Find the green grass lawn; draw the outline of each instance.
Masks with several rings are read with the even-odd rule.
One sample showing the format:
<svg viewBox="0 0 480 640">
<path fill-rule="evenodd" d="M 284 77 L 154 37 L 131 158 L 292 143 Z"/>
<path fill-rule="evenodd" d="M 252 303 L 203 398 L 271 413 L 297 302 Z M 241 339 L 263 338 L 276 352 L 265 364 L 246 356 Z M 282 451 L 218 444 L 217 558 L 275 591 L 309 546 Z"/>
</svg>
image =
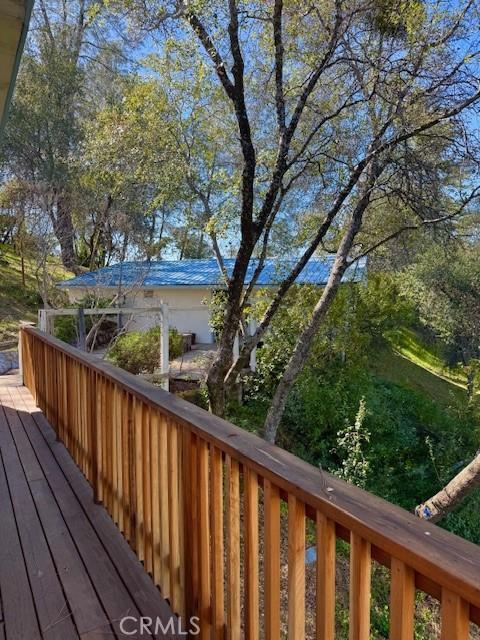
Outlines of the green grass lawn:
<svg viewBox="0 0 480 640">
<path fill-rule="evenodd" d="M 33 260 L 25 260 L 25 285 L 22 281 L 21 258 L 14 251 L 11 246 L 0 244 L 0 348 L 4 345 L 15 341 L 18 328 L 18 322 L 22 320 L 35 321 L 37 317 L 37 309 L 43 305 L 38 293 L 37 266 Z M 52 256 L 49 260 L 49 274 L 56 280 L 67 278 L 70 274 L 62 266 L 58 259 Z"/>
<path fill-rule="evenodd" d="M 381 377 L 424 394 L 444 407 L 450 406 L 459 402 L 463 403 L 467 401 L 466 386 L 466 378 L 459 368 L 449 368 L 442 359 L 441 345 L 426 345 L 419 334 L 410 328 L 402 328 L 394 331 L 388 337 L 388 345 L 382 348 L 371 357 L 371 366 L 374 373 Z"/>
</svg>

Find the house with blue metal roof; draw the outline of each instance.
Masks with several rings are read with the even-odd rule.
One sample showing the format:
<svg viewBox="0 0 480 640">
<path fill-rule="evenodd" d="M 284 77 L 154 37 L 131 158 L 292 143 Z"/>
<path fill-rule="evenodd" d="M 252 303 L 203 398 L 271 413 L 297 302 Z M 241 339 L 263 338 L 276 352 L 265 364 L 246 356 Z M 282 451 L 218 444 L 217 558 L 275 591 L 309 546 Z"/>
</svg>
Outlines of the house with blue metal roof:
<svg viewBox="0 0 480 640">
<path fill-rule="evenodd" d="M 193 333 L 197 342 L 212 343 L 214 338 L 209 324 L 211 292 L 225 287 L 225 280 L 215 259 L 193 259 L 189 260 L 171 260 L 124 262 L 80 275 L 62 282 L 59 286 L 67 292 L 71 301 L 77 301 L 92 293 L 99 298 L 114 300 L 125 307 L 146 308 L 145 316 L 137 314 L 132 321 L 131 328 L 139 329 L 151 326 L 159 320 L 147 310 L 157 308 L 163 303 L 168 304 L 170 325 L 175 327 L 182 333 Z M 256 290 L 278 286 L 295 264 L 294 260 L 268 258 L 255 285 Z M 326 283 L 333 261 L 333 256 L 311 258 L 296 280 L 296 284 L 321 286 Z M 343 282 L 357 282 L 364 278 L 366 265 L 365 258 L 349 268 L 344 277 Z M 248 268 L 246 284 L 250 282 L 259 262 L 252 258 Z M 224 263 L 227 273 L 232 274 L 235 259 L 225 259 Z"/>
</svg>

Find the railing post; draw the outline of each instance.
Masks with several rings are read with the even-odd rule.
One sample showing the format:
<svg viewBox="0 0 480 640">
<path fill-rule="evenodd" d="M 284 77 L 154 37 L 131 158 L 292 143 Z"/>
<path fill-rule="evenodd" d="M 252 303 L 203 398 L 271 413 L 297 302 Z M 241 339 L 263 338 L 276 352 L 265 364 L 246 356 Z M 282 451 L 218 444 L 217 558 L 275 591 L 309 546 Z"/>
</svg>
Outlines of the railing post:
<svg viewBox="0 0 480 640">
<path fill-rule="evenodd" d="M 85 316 L 83 307 L 79 307 L 77 314 L 78 329 L 79 341 L 79 349 L 86 352 L 86 335 Z"/>
<path fill-rule="evenodd" d="M 49 309 L 38 309 L 38 325 L 40 330 L 50 335 L 54 335 L 54 317 L 49 313 Z"/>
<path fill-rule="evenodd" d="M 38 312 L 38 326 L 41 331 L 46 332 L 46 310 L 44 309 L 39 309 Z"/>
<path fill-rule="evenodd" d="M 25 360 L 24 341 L 28 339 L 23 330 L 27 326 L 35 326 L 35 323 L 27 321 L 20 321 L 19 325 L 18 340 L 18 349 L 19 367 L 19 371 L 22 383 L 25 387 L 25 374 L 24 370 L 25 364 Z"/>
<path fill-rule="evenodd" d="M 160 354 L 160 366 L 162 377 L 162 386 L 167 392 L 169 389 L 169 376 L 168 378 L 169 370 L 169 326 L 168 305 L 162 302 L 161 325 Z"/>
<path fill-rule="evenodd" d="M 99 469 L 98 458 L 99 446 L 98 448 L 99 425 L 99 412 L 101 399 L 97 389 L 97 376 L 94 371 L 90 371 L 88 375 L 87 384 L 87 399 L 89 406 L 89 413 L 91 433 L 92 453 L 91 475 L 92 479 L 93 497 L 96 504 L 100 503 L 99 494 L 99 480 L 98 475 Z"/>
</svg>

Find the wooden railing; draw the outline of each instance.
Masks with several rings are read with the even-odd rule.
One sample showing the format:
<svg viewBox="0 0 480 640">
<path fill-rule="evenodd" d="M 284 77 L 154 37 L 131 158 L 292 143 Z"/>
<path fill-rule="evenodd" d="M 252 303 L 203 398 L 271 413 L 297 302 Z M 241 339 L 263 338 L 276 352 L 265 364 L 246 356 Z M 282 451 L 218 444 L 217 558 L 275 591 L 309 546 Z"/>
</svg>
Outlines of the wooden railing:
<svg viewBox="0 0 480 640">
<path fill-rule="evenodd" d="M 350 543 L 349 626 L 351 640 L 368 640 L 370 633 L 371 568 L 374 560 L 390 570 L 390 639 L 401 640 L 413 639 L 416 589 L 428 593 L 441 603 L 441 640 L 463 640 L 469 637 L 469 622 L 480 623 L 480 548 L 301 461 L 294 456 L 226 422 L 115 367 L 95 359 L 35 329 L 26 326 L 20 331 L 24 382 L 93 487 L 96 499 L 102 502 L 179 616 L 199 615 L 202 638 L 304 639 L 306 610 L 305 557 L 306 539 L 315 541 L 317 555 L 315 584 L 308 584 L 308 593 L 315 592 L 316 639 L 331 640 L 335 637 L 336 565 L 336 540 L 340 538 Z M 288 565 L 288 578 L 284 581 L 280 566 Z"/>
</svg>

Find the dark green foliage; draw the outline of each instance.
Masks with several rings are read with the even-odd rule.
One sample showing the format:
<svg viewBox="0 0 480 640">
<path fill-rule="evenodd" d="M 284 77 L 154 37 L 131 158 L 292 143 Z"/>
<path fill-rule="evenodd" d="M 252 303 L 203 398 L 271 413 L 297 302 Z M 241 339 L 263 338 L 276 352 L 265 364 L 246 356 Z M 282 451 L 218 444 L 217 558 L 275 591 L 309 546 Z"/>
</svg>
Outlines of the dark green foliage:
<svg viewBox="0 0 480 640">
<path fill-rule="evenodd" d="M 477 435 L 472 427 L 472 415 L 460 407 L 446 409 L 419 393 L 377 377 L 366 369 L 331 366 L 327 370 L 309 368 L 300 378 L 287 404 L 278 444 L 311 463 L 335 473 L 340 469 L 342 460 L 338 451 L 338 434 L 345 426 L 354 422 L 361 398 L 365 398 L 367 412 L 363 426 L 370 434 L 370 441 L 363 446 L 362 453 L 368 463 L 366 489 L 409 510 L 413 510 L 417 504 L 440 489 L 458 470 L 458 464 L 462 459 L 466 462 L 472 458 L 478 445 Z M 457 511 L 446 518 L 442 526 L 466 538 L 480 544 L 480 496 L 473 495 Z M 261 401 L 258 397 L 241 407 L 232 408 L 231 418 L 240 426 L 259 433 L 268 407 L 267 400 Z"/>
<path fill-rule="evenodd" d="M 410 365 L 412 376 L 417 370 L 448 387 L 457 388 L 419 366 L 395 354 L 384 336 L 396 335 L 393 330 L 412 323 L 415 317 L 412 307 L 400 296 L 394 277 L 374 276 L 368 284 L 343 289 L 327 320 L 325 330 L 317 336 L 309 361 L 298 380 L 288 401 L 277 443 L 314 465 L 340 474 L 345 457 L 339 443 L 339 434 L 355 422 L 363 398 L 366 411 L 361 428 L 370 436 L 362 442 L 362 458 L 366 463 L 366 489 L 409 510 L 439 490 L 474 455 L 478 445 L 478 420 L 466 402 L 464 393 L 447 395 L 442 403 L 427 391 L 432 385 L 417 389 L 389 372 L 388 367 L 395 368 L 399 359 Z M 305 288 L 291 296 L 288 306 L 279 314 L 258 355 L 258 371 L 245 380 L 246 389 L 244 406 L 231 407 L 230 419 L 244 428 L 260 433 L 270 400 L 290 354 L 295 337 L 314 299 L 315 292 Z M 480 544 L 480 497 L 472 496 L 453 514 L 445 519 L 442 526 Z M 377 361 L 380 353 L 385 366 L 378 372 Z M 420 342 L 415 352 L 420 363 L 422 353 Z M 378 627 L 383 627 L 383 614 L 379 611 Z M 411 340 L 422 338 L 410 330 Z"/>
<path fill-rule="evenodd" d="M 226 292 L 222 290 L 213 290 L 210 302 L 210 315 L 209 324 L 212 330 L 214 336 L 216 341 L 220 338 L 224 323 L 224 316 L 226 300 Z"/>
<path fill-rule="evenodd" d="M 208 401 L 205 395 L 201 389 L 190 389 L 183 391 L 179 392 L 175 395 L 177 395 L 185 400 L 202 408 L 203 409 L 208 410 Z"/>
<path fill-rule="evenodd" d="M 55 337 L 69 344 L 75 344 L 77 339 L 77 320 L 75 316 L 71 315 L 72 316 L 59 316 L 55 318 L 54 329 L 54 333 Z"/>
<path fill-rule="evenodd" d="M 160 349 L 160 327 L 155 326 L 143 332 L 137 331 L 125 333 L 118 337 L 108 352 L 107 359 L 116 365 L 134 374 L 145 373 L 152 373 L 159 367 Z M 169 345 L 170 359 L 173 359 L 181 355 L 183 348 L 183 339 L 180 333 L 172 327 L 169 332 Z"/>
<path fill-rule="evenodd" d="M 372 12 L 371 20 L 374 26 L 382 35 L 402 38 L 410 36 L 414 27 L 418 27 L 426 18 L 426 11 L 422 0 L 377 0 L 374 4 L 375 8 Z"/>
</svg>

